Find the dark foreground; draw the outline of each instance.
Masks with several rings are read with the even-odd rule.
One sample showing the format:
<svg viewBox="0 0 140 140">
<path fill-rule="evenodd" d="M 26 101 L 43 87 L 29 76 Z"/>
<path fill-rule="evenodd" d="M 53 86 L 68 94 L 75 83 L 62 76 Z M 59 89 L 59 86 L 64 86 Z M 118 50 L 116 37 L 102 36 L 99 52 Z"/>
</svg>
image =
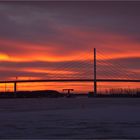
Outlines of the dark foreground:
<svg viewBox="0 0 140 140">
<path fill-rule="evenodd" d="M 37 139 L 44 138 L 57 138 L 61 139 L 72 138 L 84 138 L 82 139 L 89 138 L 128 138 L 132 139 L 136 138 L 140 138 L 140 99 L 134 98 L 96 98 L 79 97 L 75 98 L 59 98 L 55 99 L 51 98 L 44 98 L 8 99 L 0 100 L 0 138 L 15 139 L 20 139 L 20 138 L 24 139 L 39 138 Z"/>
</svg>

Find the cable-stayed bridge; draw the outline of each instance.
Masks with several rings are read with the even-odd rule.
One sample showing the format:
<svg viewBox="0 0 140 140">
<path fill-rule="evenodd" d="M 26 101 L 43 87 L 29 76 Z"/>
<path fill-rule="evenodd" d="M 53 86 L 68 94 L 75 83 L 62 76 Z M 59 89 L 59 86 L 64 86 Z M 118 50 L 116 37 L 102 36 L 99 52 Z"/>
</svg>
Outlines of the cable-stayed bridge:
<svg viewBox="0 0 140 140">
<path fill-rule="evenodd" d="M 139 76 L 137 73 L 128 71 L 126 66 L 116 62 L 114 65 L 111 57 L 107 56 L 104 55 L 103 52 L 100 52 L 96 53 L 96 49 L 94 49 L 94 53 L 91 55 L 94 57 L 89 58 L 89 56 L 84 58 L 83 56 L 82 60 L 80 60 L 81 58 L 80 56 L 77 61 L 70 61 L 65 63 L 65 62 L 60 65 L 59 63 L 56 64 L 58 70 L 55 71 L 55 74 L 52 74 L 52 75 L 42 79 L 34 79 L 24 80 L 20 79 L 12 80 L 8 80 L 0 81 L 0 83 L 10 83 L 14 85 L 14 91 L 16 94 L 17 90 L 17 84 L 20 83 L 34 83 L 53 82 L 84 82 L 82 83 L 88 82 L 92 82 L 93 84 L 93 88 L 94 94 L 96 94 L 98 90 L 97 83 L 100 82 L 122 82 L 139 83 L 140 81 Z M 60 74 L 60 73 L 62 70 L 67 72 L 67 70 L 72 71 L 76 69 L 78 69 L 79 73 L 73 74 L 74 73 L 66 74 Z"/>
</svg>

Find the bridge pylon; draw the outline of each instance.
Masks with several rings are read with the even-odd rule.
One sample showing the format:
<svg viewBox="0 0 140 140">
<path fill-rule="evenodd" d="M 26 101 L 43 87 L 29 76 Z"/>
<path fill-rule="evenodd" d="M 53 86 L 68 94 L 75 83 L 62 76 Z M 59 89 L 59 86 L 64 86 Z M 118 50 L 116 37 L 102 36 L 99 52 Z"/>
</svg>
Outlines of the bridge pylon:
<svg viewBox="0 0 140 140">
<path fill-rule="evenodd" d="M 97 94 L 97 68 L 96 55 L 96 48 L 94 48 L 94 93 L 93 91 L 94 95 L 95 97 Z"/>
</svg>

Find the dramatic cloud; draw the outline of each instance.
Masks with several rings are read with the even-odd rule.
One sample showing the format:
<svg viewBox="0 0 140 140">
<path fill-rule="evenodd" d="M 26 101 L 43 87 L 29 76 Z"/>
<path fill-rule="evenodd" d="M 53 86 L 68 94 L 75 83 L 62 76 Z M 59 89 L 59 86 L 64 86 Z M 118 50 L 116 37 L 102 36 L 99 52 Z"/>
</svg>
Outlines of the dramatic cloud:
<svg viewBox="0 0 140 140">
<path fill-rule="evenodd" d="M 37 78 L 68 77 L 68 78 L 73 77 L 89 78 L 93 77 L 93 48 L 96 47 L 98 56 L 98 77 L 100 78 L 104 77 L 125 78 L 138 78 L 140 74 L 140 56 L 139 58 L 140 50 L 140 27 L 139 29 L 140 21 L 140 2 L 105 2 L 98 2 L 0 2 L 0 74 L 1 72 L 0 79 L 11 79 L 17 77 L 28 78 Z M 114 69 L 120 69 L 118 70 L 112 70 Z"/>
</svg>

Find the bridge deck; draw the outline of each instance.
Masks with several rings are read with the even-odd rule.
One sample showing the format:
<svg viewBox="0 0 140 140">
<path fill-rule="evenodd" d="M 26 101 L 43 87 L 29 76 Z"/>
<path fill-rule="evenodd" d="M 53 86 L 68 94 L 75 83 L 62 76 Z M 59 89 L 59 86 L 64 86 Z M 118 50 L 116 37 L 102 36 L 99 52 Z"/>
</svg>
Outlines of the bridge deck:
<svg viewBox="0 0 140 140">
<path fill-rule="evenodd" d="M 39 82 L 92 82 L 95 80 L 93 79 L 51 79 L 49 80 L 43 79 L 39 80 L 14 80 L 4 81 L 0 81 L 0 83 L 24 83 Z M 134 80 L 120 79 L 98 79 L 95 81 L 100 82 L 140 82 L 139 78 L 138 80 Z"/>
</svg>

